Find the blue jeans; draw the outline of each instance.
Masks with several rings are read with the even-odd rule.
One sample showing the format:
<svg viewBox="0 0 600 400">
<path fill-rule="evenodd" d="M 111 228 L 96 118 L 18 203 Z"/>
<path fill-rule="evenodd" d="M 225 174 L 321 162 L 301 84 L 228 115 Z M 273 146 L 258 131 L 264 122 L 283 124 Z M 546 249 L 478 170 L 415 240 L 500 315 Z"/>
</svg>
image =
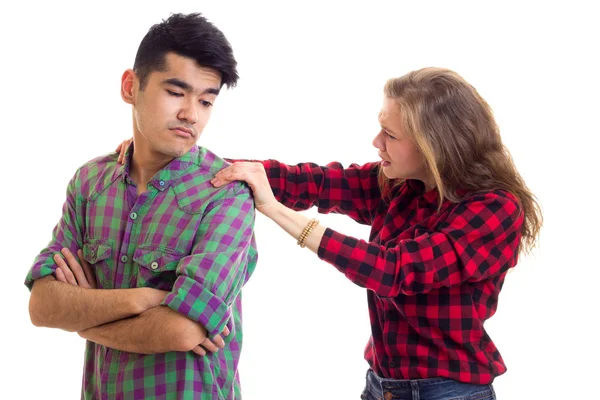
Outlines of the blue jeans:
<svg viewBox="0 0 600 400">
<path fill-rule="evenodd" d="M 366 382 L 366 386 L 361 396 L 362 400 L 495 400 L 496 398 L 492 385 L 479 385 L 464 383 L 444 378 L 417 379 L 405 380 L 386 379 L 378 377 L 370 368 L 367 372 Z"/>
</svg>

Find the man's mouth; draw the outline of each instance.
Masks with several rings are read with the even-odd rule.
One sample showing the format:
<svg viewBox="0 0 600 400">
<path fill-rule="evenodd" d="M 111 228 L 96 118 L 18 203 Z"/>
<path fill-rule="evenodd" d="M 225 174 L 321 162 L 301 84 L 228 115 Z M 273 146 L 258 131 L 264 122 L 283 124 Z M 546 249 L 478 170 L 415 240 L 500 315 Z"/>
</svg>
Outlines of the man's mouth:
<svg viewBox="0 0 600 400">
<path fill-rule="evenodd" d="M 184 127 L 174 127 L 176 128 L 171 128 L 170 130 L 175 132 L 178 136 L 186 138 L 194 137 L 195 136 L 192 130 Z"/>
</svg>

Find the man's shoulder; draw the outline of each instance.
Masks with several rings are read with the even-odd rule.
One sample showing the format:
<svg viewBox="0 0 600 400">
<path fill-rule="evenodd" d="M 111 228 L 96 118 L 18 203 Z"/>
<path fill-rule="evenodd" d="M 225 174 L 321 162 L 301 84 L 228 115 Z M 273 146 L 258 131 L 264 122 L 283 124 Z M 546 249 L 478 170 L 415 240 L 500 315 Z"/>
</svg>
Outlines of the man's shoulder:
<svg viewBox="0 0 600 400">
<path fill-rule="evenodd" d="M 198 146 L 199 156 L 197 161 L 195 174 L 196 174 L 202 179 L 206 179 L 208 176 L 210 180 L 221 170 L 232 164 L 205 147 Z M 235 195 L 245 192 L 249 192 L 249 186 L 244 182 L 236 181 L 231 183 L 223 187 Z"/>
<path fill-rule="evenodd" d="M 188 169 L 185 174 L 174 188 L 175 192 L 179 199 L 180 205 L 187 211 L 194 212 L 198 212 L 202 210 L 210 204 L 223 201 L 229 198 L 236 198 L 240 200 L 247 196 L 250 203 L 252 201 L 248 185 L 244 182 L 236 181 L 221 187 L 214 187 L 210 181 L 215 175 L 219 171 L 231 164 L 207 148 L 198 146 L 199 153 L 196 163 L 193 168 Z"/>
<path fill-rule="evenodd" d="M 211 151 L 205 148 L 200 147 L 201 154 L 205 154 L 209 157 L 204 158 L 210 163 L 210 167 L 206 167 L 210 169 L 210 174 L 213 176 L 222 169 L 232 165 L 232 163 L 217 155 Z M 250 188 L 246 182 L 242 181 L 234 181 L 223 187 L 235 196 L 246 193 L 250 193 Z M 201 153 L 204 151 L 205 153 Z"/>
<path fill-rule="evenodd" d="M 221 157 L 212 151 L 205 147 L 198 146 L 198 157 L 196 163 L 196 167 L 199 172 L 207 174 L 213 175 L 230 164 Z"/>
<path fill-rule="evenodd" d="M 117 163 L 118 153 L 112 152 L 92 159 L 86 162 L 78 168 L 73 178 L 72 183 L 76 189 L 79 195 L 86 199 L 92 198 L 98 193 L 102 191 L 116 179 L 116 171 L 121 165 Z"/>
<path fill-rule="evenodd" d="M 117 164 L 118 155 L 116 152 L 112 152 L 94 158 L 86 162 L 80 166 L 79 170 L 94 171 L 99 169 L 104 170 L 108 168 L 113 169 L 113 170 L 121 164 Z"/>
</svg>

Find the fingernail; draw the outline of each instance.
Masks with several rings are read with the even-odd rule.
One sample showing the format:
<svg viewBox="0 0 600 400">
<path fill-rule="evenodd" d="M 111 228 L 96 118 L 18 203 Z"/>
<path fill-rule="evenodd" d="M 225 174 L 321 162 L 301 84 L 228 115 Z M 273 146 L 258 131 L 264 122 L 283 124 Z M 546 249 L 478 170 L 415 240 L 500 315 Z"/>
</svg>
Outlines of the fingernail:
<svg viewBox="0 0 600 400">
<path fill-rule="evenodd" d="M 60 251 L 64 254 L 67 255 L 69 252 L 70 251 L 66 248 L 64 248 Z"/>
</svg>

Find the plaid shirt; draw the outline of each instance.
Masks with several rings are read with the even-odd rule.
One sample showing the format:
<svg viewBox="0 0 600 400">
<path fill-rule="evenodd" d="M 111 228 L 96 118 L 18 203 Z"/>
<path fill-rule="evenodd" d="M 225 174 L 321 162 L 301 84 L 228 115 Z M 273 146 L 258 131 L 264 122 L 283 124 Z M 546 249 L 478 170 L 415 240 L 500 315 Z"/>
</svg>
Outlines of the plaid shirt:
<svg viewBox="0 0 600 400">
<path fill-rule="evenodd" d="M 316 205 L 320 213 L 341 213 L 372 227 L 369 242 L 347 236 L 329 229 L 325 230 L 317 255 L 333 265 L 354 283 L 367 289 L 372 335 L 365 349 L 365 357 L 373 370 L 382 377 L 396 379 L 411 379 L 443 377 L 474 384 L 487 384 L 507 370 L 496 347 L 484 329 L 484 322 L 495 313 L 498 298 L 507 270 L 516 264 L 523 217 L 515 197 L 504 191 L 473 194 L 457 204 L 445 200 L 439 212 L 436 190 L 425 192 L 421 182 L 409 180 L 393 189 L 390 203 L 383 200 L 378 184 L 379 163 L 370 163 L 360 166 L 354 164 L 345 169 L 337 162 L 323 167 L 307 162 L 293 167 L 269 159 L 263 162 L 274 194 L 285 205 L 296 210 L 305 210 Z"/>
<path fill-rule="evenodd" d="M 51 242 L 37 257 L 26 279 L 26 284 L 30 289 L 34 280 L 54 273 L 56 268 L 51 256 L 67 246 L 74 254 L 79 247 L 95 272 L 98 288 L 110 289 L 148 287 L 170 291 L 163 304 L 203 325 L 211 337 L 228 326 L 232 332 L 225 340 L 226 346 L 218 352 L 201 357 L 192 352 L 172 352 L 148 355 L 123 352 L 90 342 L 86 344 L 82 399 L 239 399 L 241 395 L 237 371 L 242 341 L 241 306 L 241 289 L 255 268 L 257 256 L 253 230 L 255 213 L 253 201 L 247 186 L 239 182 L 217 189 L 208 181 L 226 165 L 224 161 L 208 150 L 194 146 L 187 154 L 174 160 L 153 177 L 146 192 L 139 196 L 129 176 L 130 155 L 125 165 L 118 165 L 115 153 L 91 161 L 80 168 L 69 184 L 62 218 L 54 230 Z"/>
</svg>

